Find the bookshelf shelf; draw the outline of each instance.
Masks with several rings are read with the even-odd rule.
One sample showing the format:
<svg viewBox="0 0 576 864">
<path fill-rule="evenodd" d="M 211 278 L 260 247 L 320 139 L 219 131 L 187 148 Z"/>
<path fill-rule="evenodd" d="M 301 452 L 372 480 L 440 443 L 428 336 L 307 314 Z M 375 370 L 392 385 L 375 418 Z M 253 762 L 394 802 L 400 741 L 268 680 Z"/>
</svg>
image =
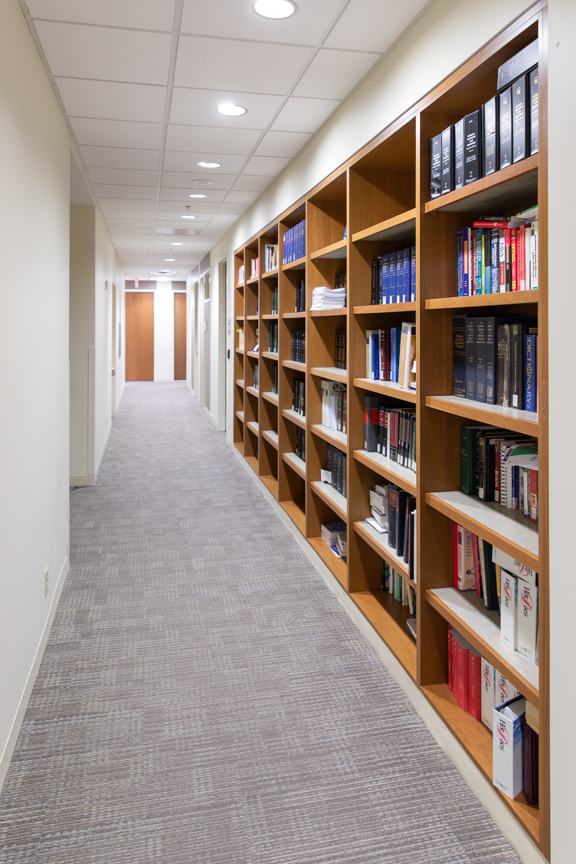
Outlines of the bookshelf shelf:
<svg viewBox="0 0 576 864">
<path fill-rule="evenodd" d="M 272 446 L 276 449 L 278 449 L 278 433 L 273 430 L 264 430 L 262 433 L 262 437 Z"/>
<path fill-rule="evenodd" d="M 345 497 L 330 485 L 319 481 L 315 481 L 311 483 L 312 490 L 326 503 L 327 503 L 343 521 L 347 521 L 347 501 Z"/>
<path fill-rule="evenodd" d="M 422 691 L 488 780 L 492 783 L 492 734 L 486 726 L 461 709 L 446 683 L 422 686 Z M 502 800 L 515 816 L 531 837 L 538 843 L 540 835 L 539 824 L 539 808 L 528 804 L 523 793 L 513 800 L 497 791 Z"/>
<path fill-rule="evenodd" d="M 282 453 L 283 460 L 303 479 L 306 480 L 306 463 L 298 456 L 294 453 L 290 452 Z"/>
<path fill-rule="evenodd" d="M 389 458 L 375 452 L 370 452 L 363 450 L 354 450 L 353 455 L 356 460 L 380 475 L 392 483 L 398 485 L 407 491 L 412 495 L 416 495 L 417 491 L 416 478 L 416 472 L 398 464 Z"/>
<path fill-rule="evenodd" d="M 308 538 L 308 542 L 321 558 L 331 571 L 341 585 L 346 589 L 347 585 L 347 567 L 345 560 L 337 558 L 323 538 L 318 537 L 316 538 Z"/>
<path fill-rule="evenodd" d="M 347 382 L 347 374 L 346 370 L 343 370 L 336 367 L 313 367 L 310 371 L 311 375 L 324 379 L 346 384 Z"/>
<path fill-rule="evenodd" d="M 302 257 L 292 262 L 283 265 L 282 268 L 283 271 L 296 270 L 301 270 L 305 269 L 306 261 L 306 257 Z"/>
<path fill-rule="evenodd" d="M 417 676 L 417 644 L 407 629 L 406 621 L 410 616 L 407 607 L 403 606 L 388 593 L 383 591 L 373 592 L 352 592 L 351 597 L 359 609 L 409 674 L 414 681 Z"/>
<path fill-rule="evenodd" d="M 426 595 L 427 602 L 460 633 L 471 643 L 476 650 L 510 680 L 513 684 L 535 707 L 539 708 L 539 668 L 533 661 L 504 644 L 500 638 L 500 619 L 498 611 L 490 612 L 484 606 L 484 601 L 472 592 L 464 592 L 452 587 L 427 590 Z"/>
<path fill-rule="evenodd" d="M 301 428 L 306 429 L 306 418 L 297 412 L 291 409 L 285 409 L 281 412 L 283 416 L 288 419 Z"/>
<path fill-rule="evenodd" d="M 347 249 L 348 245 L 347 240 L 344 239 L 324 247 L 312 253 L 311 256 L 311 260 L 322 259 L 345 259 L 347 256 Z"/>
<path fill-rule="evenodd" d="M 405 240 L 414 240 L 416 228 L 416 209 L 414 208 L 397 216 L 393 217 L 361 231 L 355 233 L 352 237 L 352 242 L 356 243 L 364 241 L 375 241 L 384 240 L 388 241 Z"/>
<path fill-rule="evenodd" d="M 383 305 L 366 305 L 353 307 L 353 313 L 356 315 L 365 315 L 386 314 L 416 312 L 416 301 L 411 302 L 399 303 Z"/>
<path fill-rule="evenodd" d="M 539 290 L 535 290 L 465 296 L 459 296 L 440 298 L 434 298 L 424 301 L 426 310 L 443 309 L 462 309 L 520 305 L 529 304 L 537 304 L 539 300 Z"/>
<path fill-rule="evenodd" d="M 387 381 L 375 381 L 365 378 L 354 378 L 353 381 L 354 386 L 377 393 L 384 396 L 388 396 L 415 404 L 417 400 L 416 391 L 408 390 L 393 382 Z"/>
<path fill-rule="evenodd" d="M 245 350 L 242 348 L 237 347 L 236 350 L 235 348 L 236 353 L 244 355 L 245 354 Z"/>
<path fill-rule="evenodd" d="M 426 503 L 450 519 L 467 528 L 497 547 L 538 572 L 540 568 L 538 553 L 538 535 L 537 526 L 521 515 L 518 511 L 508 510 L 493 502 L 484 502 L 473 496 L 464 494 L 458 491 L 450 491 L 439 493 L 427 493 L 425 497 Z"/>
<path fill-rule="evenodd" d="M 278 395 L 271 391 L 267 391 L 262 393 L 262 397 L 274 405 L 278 407 L 279 401 Z"/>
<path fill-rule="evenodd" d="M 234 307 L 231 311 L 246 348 L 260 343 L 258 351 L 235 349 L 233 356 L 233 442 L 239 451 L 435 709 L 487 779 L 492 781 L 492 739 L 490 731 L 459 708 L 448 689 L 447 632 L 451 624 L 540 708 L 540 809 L 528 806 L 523 796 L 502 800 L 545 857 L 550 857 L 549 752 L 548 369 L 546 61 L 546 0 L 540 0 L 416 104 L 234 252 Z M 537 37 L 541 40 L 539 154 L 439 198 L 430 201 L 430 141 L 447 126 L 477 109 L 495 94 L 498 67 Z M 457 314 L 515 316 L 538 325 L 538 414 L 453 397 L 453 318 Z M 501 643 L 497 615 L 485 611 L 482 600 L 452 588 L 454 521 L 539 573 L 539 667 Z M 538 203 L 539 290 L 455 297 L 458 275 L 458 230 L 483 217 L 500 216 L 505 220 Z M 540 451 L 538 527 L 518 512 L 462 494 L 460 490 L 460 429 L 477 423 L 533 437 Z M 366 330 L 396 328 L 406 321 L 415 323 L 418 392 L 392 382 L 370 380 L 366 376 Z M 368 525 L 371 489 L 387 481 L 416 499 L 417 568 L 411 567 L 388 545 L 388 537 Z M 415 417 L 418 471 L 413 471 L 364 447 L 364 398 L 376 394 L 371 406 L 397 408 Z M 416 246 L 416 301 L 371 306 L 374 259 Z M 284 235 L 305 219 L 305 257 L 243 282 L 256 258 L 264 268 L 267 244 L 278 244 L 278 260 L 285 258 Z M 322 426 L 322 379 L 347 385 L 346 434 Z M 389 593 L 380 590 L 383 560 L 416 592 L 417 642 L 406 625 L 410 610 Z M 347 454 L 346 498 L 319 480 L 328 458 L 327 444 Z M 322 538 L 322 524 L 338 519 L 348 524 L 348 559 L 338 559 Z M 347 285 L 347 307 L 311 311 L 314 287 Z M 291 360 L 293 331 L 305 331 L 306 363 Z M 333 366 L 344 344 L 339 331 L 346 329 L 346 370 Z M 304 382 L 306 417 L 292 410 L 296 393 L 301 400 Z M 271 330 L 279 352 L 267 352 Z M 253 389 L 255 366 L 259 359 L 259 390 Z"/>
<path fill-rule="evenodd" d="M 425 397 L 426 406 L 434 409 L 489 425 L 499 426 L 520 433 L 538 437 L 539 432 L 538 417 L 537 413 L 477 402 L 458 397 L 448 395 L 444 396 Z"/>
<path fill-rule="evenodd" d="M 330 429 L 320 424 L 314 424 L 311 428 L 312 433 L 342 450 L 347 449 L 347 434 Z"/>
<path fill-rule="evenodd" d="M 410 578 L 407 566 L 403 559 L 397 556 L 396 551 L 389 546 L 387 533 L 380 534 L 370 525 L 364 521 L 360 521 L 353 524 L 354 531 L 383 558 L 413 587 L 417 586 Z"/>
<path fill-rule="evenodd" d="M 530 206 L 538 199 L 538 154 L 501 170 L 461 188 L 426 203 L 424 212 L 431 213 L 440 211 L 449 212 L 473 212 L 491 210 L 495 212 L 504 207 L 518 211 Z"/>
</svg>

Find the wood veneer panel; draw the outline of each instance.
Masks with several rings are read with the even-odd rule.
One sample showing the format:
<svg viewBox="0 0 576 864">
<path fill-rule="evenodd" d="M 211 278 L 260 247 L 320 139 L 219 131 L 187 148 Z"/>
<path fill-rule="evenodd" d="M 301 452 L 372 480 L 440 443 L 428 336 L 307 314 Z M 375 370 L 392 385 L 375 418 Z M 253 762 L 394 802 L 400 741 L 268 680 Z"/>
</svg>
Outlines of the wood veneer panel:
<svg viewBox="0 0 576 864">
<path fill-rule="evenodd" d="M 154 292 L 126 292 L 126 301 L 125 345 L 126 351 L 126 381 L 154 381 Z"/>
<path fill-rule="evenodd" d="M 350 596 L 362 613 L 377 632 L 412 678 L 416 680 L 416 643 L 407 628 L 406 621 L 410 616 L 408 609 L 387 592 L 352 592 Z"/>
</svg>

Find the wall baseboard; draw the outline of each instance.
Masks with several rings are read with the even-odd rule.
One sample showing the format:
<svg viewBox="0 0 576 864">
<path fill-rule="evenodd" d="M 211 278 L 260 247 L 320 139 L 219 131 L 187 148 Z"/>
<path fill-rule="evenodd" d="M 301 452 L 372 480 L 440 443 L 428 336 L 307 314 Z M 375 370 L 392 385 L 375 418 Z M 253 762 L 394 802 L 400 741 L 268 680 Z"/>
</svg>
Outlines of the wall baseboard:
<svg viewBox="0 0 576 864">
<path fill-rule="evenodd" d="M 44 653 L 61 595 L 69 570 L 69 558 L 67 557 L 61 570 L 52 599 L 50 609 L 34 659 L 12 726 L 6 745 L 0 759 L 0 793 L 2 789 L 25 715 Z"/>
<path fill-rule="evenodd" d="M 95 475 L 74 475 L 70 477 L 69 483 L 70 487 L 79 486 L 77 487 L 91 486 L 95 485 L 96 480 Z"/>
<path fill-rule="evenodd" d="M 293 523 L 274 497 L 257 476 L 234 445 L 230 438 L 226 436 L 227 443 L 248 474 L 297 542 L 326 583 L 398 684 L 439 745 L 451 761 L 477 799 L 492 819 L 496 826 L 524 864 L 549 864 L 545 858 L 508 809 L 493 786 L 482 773 L 406 671 L 331 572 Z"/>
<path fill-rule="evenodd" d="M 108 444 L 110 436 L 112 429 L 112 425 L 110 422 L 106 436 L 105 440 L 98 458 L 95 470 L 95 483 L 97 480 L 98 476 L 102 463 Z"/>
</svg>

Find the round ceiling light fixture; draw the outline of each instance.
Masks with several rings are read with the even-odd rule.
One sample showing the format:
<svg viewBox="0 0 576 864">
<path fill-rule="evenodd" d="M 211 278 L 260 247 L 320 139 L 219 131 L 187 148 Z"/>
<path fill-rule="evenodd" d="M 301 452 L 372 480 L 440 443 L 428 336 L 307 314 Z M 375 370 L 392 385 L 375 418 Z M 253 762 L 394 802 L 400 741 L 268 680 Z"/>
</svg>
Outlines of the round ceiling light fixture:
<svg viewBox="0 0 576 864">
<path fill-rule="evenodd" d="M 181 246 L 184 244 L 181 242 L 174 241 L 170 244 L 173 246 Z"/>
<path fill-rule="evenodd" d="M 212 181 L 208 179 L 199 179 L 191 181 L 191 185 L 199 187 L 205 187 L 211 185 L 213 185 L 213 181 Z"/>
<path fill-rule="evenodd" d="M 241 116 L 247 113 L 247 109 L 243 106 L 226 102 L 228 103 L 223 103 L 217 106 L 217 110 L 221 115 L 233 117 Z"/>
<path fill-rule="evenodd" d="M 180 218 L 192 220 L 196 219 L 196 216 L 189 214 L 183 214 Z"/>
<path fill-rule="evenodd" d="M 201 162 L 197 163 L 199 167 L 211 169 L 213 169 L 221 167 L 221 163 L 208 161 L 199 161 Z"/>
<path fill-rule="evenodd" d="M 207 197 L 205 194 L 201 193 L 193 193 L 188 196 L 195 199 L 203 199 Z"/>
<path fill-rule="evenodd" d="M 164 260 L 167 262 L 175 262 L 175 259 L 173 258 L 168 258 Z"/>
<path fill-rule="evenodd" d="M 295 3 L 290 0 L 255 0 L 252 7 L 255 13 L 262 17 L 273 19 L 284 19 L 290 17 L 295 14 L 298 8 Z"/>
</svg>

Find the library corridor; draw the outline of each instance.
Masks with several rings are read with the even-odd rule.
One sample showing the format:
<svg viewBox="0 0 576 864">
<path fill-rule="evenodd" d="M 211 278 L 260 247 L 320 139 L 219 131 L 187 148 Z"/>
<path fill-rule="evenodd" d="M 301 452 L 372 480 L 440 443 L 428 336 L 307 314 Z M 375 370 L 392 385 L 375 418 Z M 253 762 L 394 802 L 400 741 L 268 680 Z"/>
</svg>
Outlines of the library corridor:
<svg viewBox="0 0 576 864">
<path fill-rule="evenodd" d="M 519 864 L 517 858 L 392 678 L 228 444 L 184 384 L 128 384 L 114 426 L 97 486 L 71 492 L 71 568 L 0 800 L 0 863 L 5 864 L 308 864 Z"/>
</svg>

